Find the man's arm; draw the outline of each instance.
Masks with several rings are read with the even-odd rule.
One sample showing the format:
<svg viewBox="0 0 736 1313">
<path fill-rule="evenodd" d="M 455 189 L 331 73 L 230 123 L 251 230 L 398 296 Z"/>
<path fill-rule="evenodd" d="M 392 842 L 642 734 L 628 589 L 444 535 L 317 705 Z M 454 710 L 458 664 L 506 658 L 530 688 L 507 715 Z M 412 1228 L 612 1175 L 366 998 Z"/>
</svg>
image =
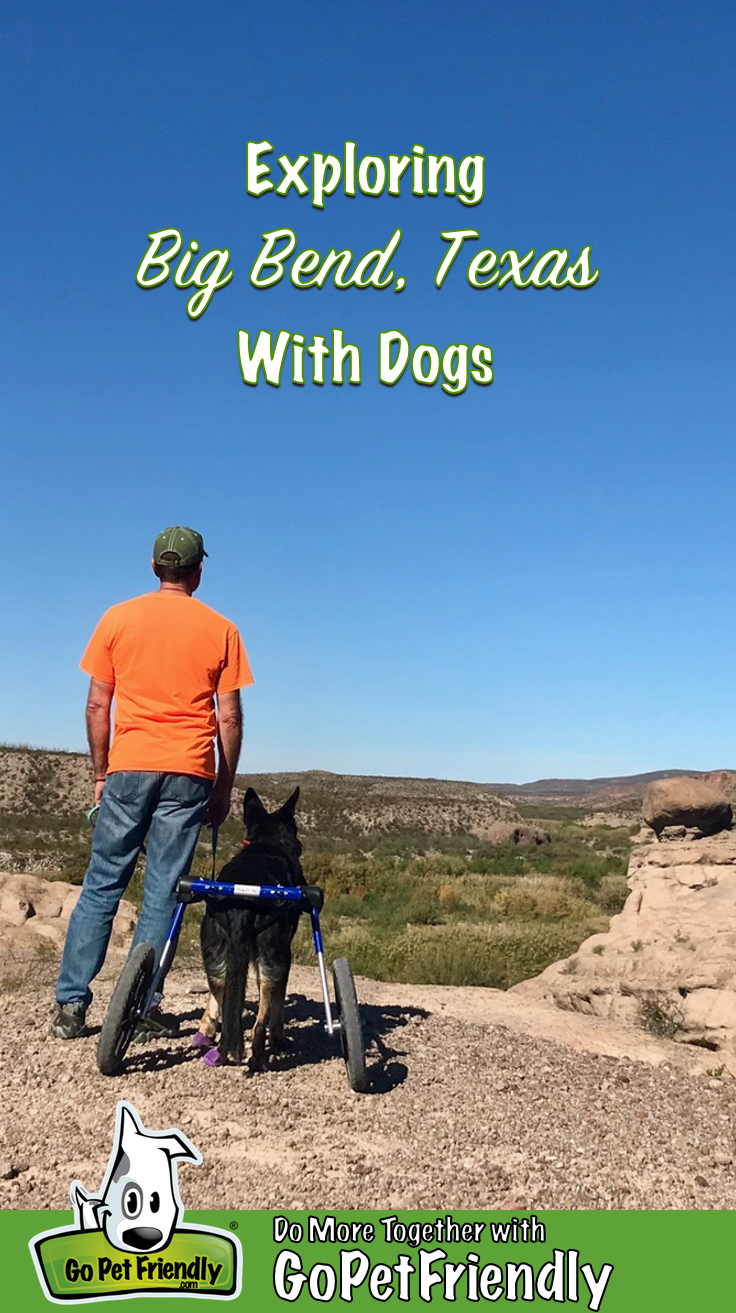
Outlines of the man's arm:
<svg viewBox="0 0 736 1313">
<path fill-rule="evenodd" d="M 94 795 L 95 806 L 99 804 L 102 796 L 107 769 L 110 738 L 110 714 L 115 684 L 110 684 L 91 678 L 86 708 L 86 724 L 88 741 L 94 769 L 95 782 Z"/>
<path fill-rule="evenodd" d="M 218 724 L 218 748 L 219 758 L 217 779 L 211 796 L 209 814 L 211 824 L 219 826 L 224 822 L 230 810 L 231 794 L 242 743 L 242 711 L 239 691 L 218 695 L 217 702 Z"/>
</svg>

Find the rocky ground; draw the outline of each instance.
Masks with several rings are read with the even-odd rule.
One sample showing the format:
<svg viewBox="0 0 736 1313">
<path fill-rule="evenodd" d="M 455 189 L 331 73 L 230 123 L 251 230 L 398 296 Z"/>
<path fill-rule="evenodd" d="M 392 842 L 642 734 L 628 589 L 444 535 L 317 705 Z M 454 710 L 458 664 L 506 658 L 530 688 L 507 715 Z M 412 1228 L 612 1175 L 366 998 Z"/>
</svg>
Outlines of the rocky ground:
<svg viewBox="0 0 736 1313">
<path fill-rule="evenodd" d="M 101 1077 L 95 1066 L 96 1033 L 118 963 L 105 972 L 90 1019 L 92 1034 L 73 1043 L 53 1040 L 46 1031 L 53 973 L 3 997 L 6 1037 L 0 1087 L 0 1206 L 8 1208 L 68 1208 L 70 1182 L 78 1177 L 91 1192 L 99 1188 L 111 1149 L 116 1099 L 129 1098 L 149 1129 L 181 1128 L 203 1153 L 202 1167 L 180 1167 L 181 1195 L 189 1208 L 711 1209 L 736 1208 L 736 1081 L 710 1062 L 715 1055 L 684 1049 L 600 1019 L 581 1017 L 491 990 L 358 983 L 369 1048 L 371 1091 L 361 1096 L 350 1091 L 335 1045 L 324 1036 L 315 969 L 294 969 L 287 1015 L 290 1046 L 267 1073 L 249 1078 L 244 1068 L 208 1069 L 189 1047 L 204 1000 L 201 973 L 192 966 L 176 965 L 166 1003 L 181 1018 L 181 1038 L 163 1045 L 133 1049 L 123 1077 Z"/>
<path fill-rule="evenodd" d="M 575 955 L 511 991 L 358 982 L 369 1059 L 370 1089 L 360 1096 L 350 1091 L 336 1044 L 325 1035 L 315 968 L 294 968 L 287 1011 L 289 1046 L 266 1073 L 251 1078 L 244 1067 L 207 1068 L 190 1045 L 205 998 L 201 969 L 183 945 L 167 990 L 167 1007 L 181 1019 L 179 1039 L 133 1049 L 121 1078 L 100 1076 L 95 1063 L 96 1036 L 130 937 L 135 911 L 124 903 L 85 1038 L 66 1043 L 50 1038 L 48 1024 L 58 954 L 78 888 L 13 871 L 0 875 L 0 992 L 5 1038 L 0 1084 L 0 1208 L 68 1208 L 70 1183 L 78 1178 L 91 1193 L 100 1187 L 112 1144 L 116 1101 L 127 1097 L 149 1130 L 181 1129 L 203 1153 L 202 1166 L 181 1166 L 181 1193 L 187 1208 L 346 1209 L 736 1209 L 736 921 L 736 837 L 728 835 L 644 846 L 631 857 L 629 900 L 607 933 L 587 939 Z M 12 755 L 16 790 L 57 789 L 56 776 L 42 757 Z M 649 1029 L 677 1040 L 647 1034 L 643 1006 L 649 1006 Z M 434 802 L 420 791 L 421 808 Z"/>
</svg>

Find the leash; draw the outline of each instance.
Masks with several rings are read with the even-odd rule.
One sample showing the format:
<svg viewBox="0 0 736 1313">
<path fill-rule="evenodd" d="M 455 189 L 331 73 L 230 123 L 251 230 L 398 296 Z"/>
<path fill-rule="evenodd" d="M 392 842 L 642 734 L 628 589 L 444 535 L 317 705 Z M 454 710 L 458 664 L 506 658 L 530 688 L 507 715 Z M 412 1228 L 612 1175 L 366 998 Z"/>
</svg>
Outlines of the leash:
<svg viewBox="0 0 736 1313">
<path fill-rule="evenodd" d="M 218 835 L 218 826 L 213 823 L 211 828 L 212 832 L 211 842 L 212 850 L 212 871 L 211 878 L 213 882 L 216 878 L 216 858 Z"/>
</svg>

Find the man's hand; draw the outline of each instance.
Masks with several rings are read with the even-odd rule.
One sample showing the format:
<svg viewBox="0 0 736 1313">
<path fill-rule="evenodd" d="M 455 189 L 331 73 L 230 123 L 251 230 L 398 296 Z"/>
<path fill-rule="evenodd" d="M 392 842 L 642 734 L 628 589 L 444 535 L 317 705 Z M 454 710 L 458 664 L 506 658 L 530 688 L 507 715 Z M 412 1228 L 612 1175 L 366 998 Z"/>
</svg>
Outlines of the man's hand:
<svg viewBox="0 0 736 1313">
<path fill-rule="evenodd" d="M 103 778 L 95 781 L 94 798 L 94 806 L 97 807 L 101 802 L 106 780 Z"/>
<path fill-rule="evenodd" d="M 208 816 L 210 824 L 217 827 L 221 826 L 227 818 L 231 804 L 231 791 L 229 782 L 223 779 L 217 779 L 210 797 Z"/>
</svg>

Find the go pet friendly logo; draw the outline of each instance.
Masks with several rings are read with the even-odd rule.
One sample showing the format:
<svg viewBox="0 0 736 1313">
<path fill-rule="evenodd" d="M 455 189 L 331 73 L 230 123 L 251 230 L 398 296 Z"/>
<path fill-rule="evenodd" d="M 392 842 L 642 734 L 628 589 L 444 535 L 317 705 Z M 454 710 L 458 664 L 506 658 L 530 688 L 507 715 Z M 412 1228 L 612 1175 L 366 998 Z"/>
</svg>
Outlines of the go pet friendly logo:
<svg viewBox="0 0 736 1313">
<path fill-rule="evenodd" d="M 201 1164 L 201 1154 L 180 1131 L 151 1132 L 145 1129 L 134 1107 L 125 1101 L 118 1102 L 113 1150 L 98 1196 L 89 1195 L 79 1181 L 73 1182 L 70 1193 L 75 1215 L 75 1226 L 46 1232 L 31 1239 L 30 1249 L 45 1296 L 54 1303 L 79 1303 L 140 1295 L 192 1295 L 200 1297 L 234 1299 L 241 1291 L 242 1256 L 238 1240 L 226 1232 L 211 1228 L 180 1225 L 184 1210 L 179 1196 L 176 1164 L 178 1159 Z"/>
</svg>

